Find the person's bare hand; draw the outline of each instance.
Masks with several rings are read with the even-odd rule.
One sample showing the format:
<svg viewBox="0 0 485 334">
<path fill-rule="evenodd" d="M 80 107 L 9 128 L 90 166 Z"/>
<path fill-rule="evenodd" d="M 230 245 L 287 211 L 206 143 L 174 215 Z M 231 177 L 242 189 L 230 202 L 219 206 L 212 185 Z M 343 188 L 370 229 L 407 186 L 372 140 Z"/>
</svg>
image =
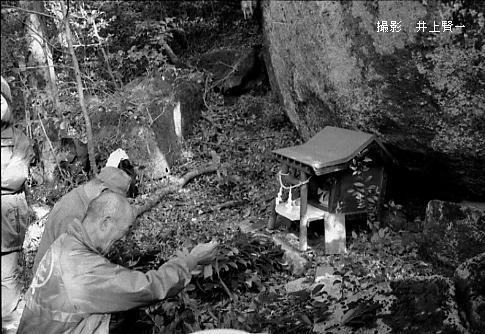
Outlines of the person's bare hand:
<svg viewBox="0 0 485 334">
<path fill-rule="evenodd" d="M 194 256 L 197 260 L 197 264 L 199 265 L 203 265 L 208 264 L 214 261 L 216 256 L 218 243 L 216 242 L 208 242 L 210 243 L 199 244 L 193 248 L 191 252 L 190 251 L 190 255 Z"/>
</svg>

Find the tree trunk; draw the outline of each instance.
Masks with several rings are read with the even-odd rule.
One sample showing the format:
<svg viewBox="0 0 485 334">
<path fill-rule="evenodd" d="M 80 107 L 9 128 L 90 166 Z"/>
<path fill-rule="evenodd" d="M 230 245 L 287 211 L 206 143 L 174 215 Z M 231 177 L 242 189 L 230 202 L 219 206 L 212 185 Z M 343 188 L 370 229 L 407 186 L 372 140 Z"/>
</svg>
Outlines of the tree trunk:
<svg viewBox="0 0 485 334">
<path fill-rule="evenodd" d="M 59 112 L 59 105 L 58 90 L 56 82 L 56 76 L 51 49 L 47 42 L 46 27 L 41 16 L 33 12 L 44 13 L 44 5 L 43 1 L 20 1 L 21 8 L 31 11 L 27 14 L 27 18 L 25 24 L 25 35 L 28 46 L 28 54 L 27 65 L 29 69 L 28 76 L 29 85 L 39 91 L 47 91 L 51 97 L 55 111 Z M 60 118 L 62 115 L 58 115 Z"/>
<path fill-rule="evenodd" d="M 66 37 L 70 54 L 71 54 L 73 65 L 75 72 L 76 79 L 80 105 L 84 116 L 86 126 L 87 140 L 89 159 L 91 170 L 94 174 L 98 173 L 95 157 L 95 153 L 93 137 L 91 123 L 89 115 L 86 107 L 81 76 L 81 74 L 77 58 L 75 54 L 72 42 L 72 37 L 70 28 L 68 12 L 66 7 L 64 1 L 60 2 L 62 8 Z"/>
</svg>

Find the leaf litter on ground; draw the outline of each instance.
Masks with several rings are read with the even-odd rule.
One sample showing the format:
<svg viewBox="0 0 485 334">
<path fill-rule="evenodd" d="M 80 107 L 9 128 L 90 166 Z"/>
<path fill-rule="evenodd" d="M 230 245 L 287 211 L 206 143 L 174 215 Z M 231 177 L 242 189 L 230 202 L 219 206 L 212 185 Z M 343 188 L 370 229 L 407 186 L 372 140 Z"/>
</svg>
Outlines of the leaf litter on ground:
<svg viewBox="0 0 485 334">
<path fill-rule="evenodd" d="M 137 270 L 145 271 L 156 268 L 172 257 L 177 250 L 186 252 L 198 243 L 218 239 L 222 245 L 217 266 L 208 266 L 195 273 L 193 281 L 186 290 L 178 296 L 152 305 L 142 313 L 140 321 L 152 324 L 156 333 L 188 333 L 197 329 L 227 327 L 251 331 L 266 331 L 270 333 L 311 333 L 322 328 L 337 333 L 358 332 L 377 323 L 391 301 L 389 283 L 392 279 L 429 274 L 431 269 L 418 259 L 412 246 L 402 244 L 400 239 L 390 233 L 380 236 L 379 245 L 372 243 L 364 236 L 353 234 L 354 240 L 349 253 L 341 256 L 325 256 L 323 249 L 316 245 L 308 255 L 311 266 L 305 274 L 310 280 L 314 279 L 316 266 L 324 264 L 332 266 L 340 278 L 334 280 L 336 286 L 341 288 L 337 300 L 311 286 L 309 291 L 289 295 L 284 288 L 286 283 L 295 278 L 285 268 L 281 250 L 269 241 L 253 240 L 237 230 L 242 221 L 264 225 L 269 217 L 271 201 L 279 190 L 276 178 L 278 163 L 270 153 L 273 149 L 301 144 L 301 140 L 278 106 L 270 96 L 256 97 L 247 94 L 230 106 L 215 104 L 207 113 L 211 121 L 200 121 L 184 145 L 184 160 L 172 168 L 173 175 L 182 175 L 216 156 L 225 167 L 215 175 L 203 175 L 192 180 L 177 193 L 168 194 L 158 205 L 140 217 L 136 228 L 123 244 L 119 243 L 109 257 L 115 262 Z M 134 204 L 142 204 L 154 192 L 170 183 L 166 180 L 146 183 L 143 188 L 143 193 L 135 199 Z"/>
</svg>

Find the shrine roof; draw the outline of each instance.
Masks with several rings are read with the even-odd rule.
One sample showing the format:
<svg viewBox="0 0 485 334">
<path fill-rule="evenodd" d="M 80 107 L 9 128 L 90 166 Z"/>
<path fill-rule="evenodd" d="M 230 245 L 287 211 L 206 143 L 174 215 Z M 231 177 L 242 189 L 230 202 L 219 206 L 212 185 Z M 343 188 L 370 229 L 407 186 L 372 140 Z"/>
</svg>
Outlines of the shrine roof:
<svg viewBox="0 0 485 334">
<path fill-rule="evenodd" d="M 387 151 L 374 135 L 368 133 L 329 126 L 327 126 L 304 144 L 286 148 L 278 149 L 273 151 L 277 156 L 287 158 L 298 162 L 312 168 L 316 175 L 322 175 L 326 173 L 325 170 L 329 167 L 340 165 L 348 162 L 368 146 L 375 141 L 382 149 L 386 154 L 390 156 Z"/>
</svg>

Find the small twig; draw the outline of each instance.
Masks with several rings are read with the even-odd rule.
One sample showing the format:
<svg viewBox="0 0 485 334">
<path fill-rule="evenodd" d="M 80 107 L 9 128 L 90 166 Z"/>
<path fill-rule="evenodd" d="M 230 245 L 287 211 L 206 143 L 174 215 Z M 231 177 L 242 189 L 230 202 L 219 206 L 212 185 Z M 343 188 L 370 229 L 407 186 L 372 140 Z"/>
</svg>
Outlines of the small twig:
<svg viewBox="0 0 485 334">
<path fill-rule="evenodd" d="M 160 117 L 165 113 L 165 106 L 162 106 L 162 110 L 160 114 L 159 112 L 159 115 L 154 118 L 156 119 L 152 119 L 151 115 L 148 110 L 148 108 L 146 109 L 148 113 L 151 120 L 150 126 L 152 124 Z"/>
<path fill-rule="evenodd" d="M 207 96 L 208 91 L 212 89 L 213 88 L 208 88 L 208 84 L 209 76 L 206 76 L 205 84 L 204 86 L 203 101 L 205 106 L 209 112 L 212 111 L 213 111 L 213 109 L 207 102 L 206 96 Z M 215 123 L 213 119 L 209 116 L 201 115 L 202 118 L 206 120 L 213 126 L 219 129 L 220 129 L 220 126 Z"/>
<path fill-rule="evenodd" d="M 233 65 L 227 64 L 226 63 L 222 61 L 219 61 L 216 63 L 221 64 L 227 67 L 232 69 L 234 71 L 236 69 Z"/>
<path fill-rule="evenodd" d="M 172 63 L 173 64 L 175 65 L 179 63 L 179 59 L 178 58 L 173 51 L 166 41 L 163 39 L 161 42 L 163 48 L 167 54 Z"/>
<path fill-rule="evenodd" d="M 204 88 L 203 101 L 206 108 L 210 111 L 213 109 L 208 105 L 206 98 L 208 91 L 209 91 L 208 86 L 209 76 L 206 76 Z M 208 120 L 212 122 L 209 118 Z"/>
<path fill-rule="evenodd" d="M 231 200 L 217 205 L 202 212 L 201 214 L 204 214 L 209 213 L 215 211 L 220 211 L 220 210 L 236 206 L 242 205 L 244 202 L 241 200 Z"/>
<path fill-rule="evenodd" d="M 147 107 L 145 105 L 145 109 L 148 115 L 150 122 L 150 127 L 154 122 L 154 121 Z M 163 109 L 162 112 L 163 114 Z M 159 117 L 158 115 L 157 118 Z"/>
<path fill-rule="evenodd" d="M 147 311 L 149 309 L 146 309 L 145 312 L 149 317 L 150 319 L 160 332 L 163 330 L 163 327 L 159 326 L 154 317 L 151 313 Z"/>
<path fill-rule="evenodd" d="M 225 283 L 224 282 L 221 278 L 219 272 L 218 260 L 216 257 L 216 264 L 215 262 L 216 267 L 215 269 L 219 280 L 225 291 L 228 296 L 229 296 L 230 300 L 233 300 L 233 298 L 232 294 Z"/>
<path fill-rule="evenodd" d="M 2 6 L 2 11 L 5 9 L 10 9 L 22 11 L 28 13 L 35 14 L 47 17 L 54 19 L 58 19 L 57 17 L 44 13 L 32 10 L 22 8 L 13 6 L 11 6 L 5 5 L 7 6 Z"/>
<path fill-rule="evenodd" d="M 210 309 L 207 309 L 207 311 L 211 317 L 212 317 L 214 321 L 218 322 L 219 320 Z"/>
<path fill-rule="evenodd" d="M 41 115 L 39 111 L 40 110 L 36 110 L 43 133 L 49 145 L 49 149 L 50 148 L 58 169 L 62 176 L 63 173 L 61 167 L 60 169 L 60 164 L 57 158 L 57 156 L 54 148 L 51 141 L 48 136 L 43 123 Z"/>
<path fill-rule="evenodd" d="M 74 48 L 85 47 L 83 48 L 88 47 L 100 47 L 100 46 L 102 43 L 97 42 L 99 43 L 95 43 L 79 44 L 73 44 L 73 45 Z"/>
<path fill-rule="evenodd" d="M 74 69 L 74 68 L 70 66 L 60 65 L 56 65 L 52 66 L 48 65 L 40 65 L 36 66 L 26 66 L 21 69 L 24 70 L 35 70 L 43 68 L 51 68 L 49 67 L 61 68 Z"/>
<path fill-rule="evenodd" d="M 232 66 L 224 63 L 220 61 L 218 62 L 230 68 L 232 69 L 225 75 L 225 76 L 214 83 L 210 88 L 211 89 L 215 88 L 216 87 L 222 82 L 224 81 L 235 72 L 236 72 L 237 68 L 237 66 Z"/>
<path fill-rule="evenodd" d="M 26 129 L 27 135 L 31 141 L 33 137 L 32 128 L 32 122 L 30 114 L 30 110 L 26 105 L 25 98 L 24 101 L 25 115 L 26 125 Z M 26 96 L 25 91 L 24 92 L 24 96 Z"/>
</svg>

